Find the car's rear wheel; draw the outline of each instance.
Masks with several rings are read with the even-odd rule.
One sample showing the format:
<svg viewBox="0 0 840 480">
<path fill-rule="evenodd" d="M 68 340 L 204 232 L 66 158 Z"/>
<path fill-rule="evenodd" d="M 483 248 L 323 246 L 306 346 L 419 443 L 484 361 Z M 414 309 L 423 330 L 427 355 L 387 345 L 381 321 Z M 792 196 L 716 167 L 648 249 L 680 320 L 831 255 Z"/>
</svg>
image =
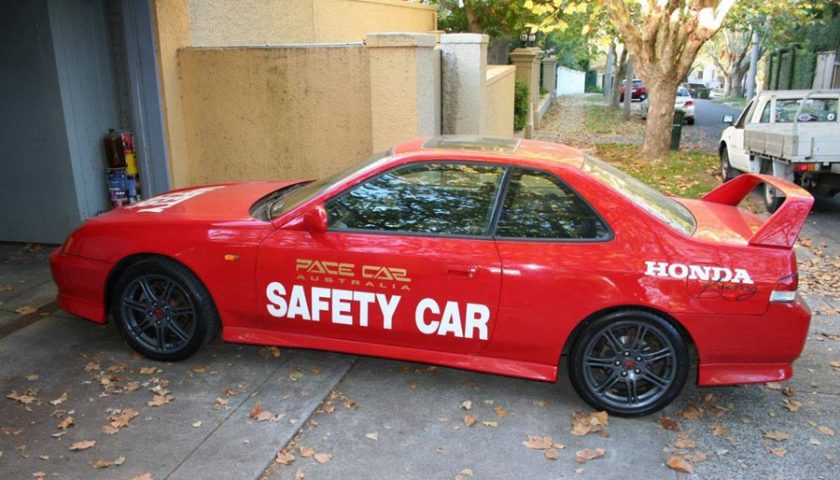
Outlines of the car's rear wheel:
<svg viewBox="0 0 840 480">
<path fill-rule="evenodd" d="M 138 262 L 128 267 L 117 279 L 111 304 L 115 320 L 123 338 L 134 350 L 149 358 L 162 361 L 178 361 L 189 357 L 214 338 L 219 328 L 218 315 L 208 291 L 195 275 L 181 264 L 165 258 L 153 257 Z"/>
<path fill-rule="evenodd" d="M 689 361 L 688 347 L 680 332 L 664 318 L 650 312 L 633 310 L 615 312 L 598 318 L 588 324 L 575 342 L 570 353 L 569 374 L 572 385 L 583 400 L 594 408 L 607 411 L 618 416 L 642 416 L 658 411 L 673 401 L 682 389 L 688 375 Z"/>
</svg>

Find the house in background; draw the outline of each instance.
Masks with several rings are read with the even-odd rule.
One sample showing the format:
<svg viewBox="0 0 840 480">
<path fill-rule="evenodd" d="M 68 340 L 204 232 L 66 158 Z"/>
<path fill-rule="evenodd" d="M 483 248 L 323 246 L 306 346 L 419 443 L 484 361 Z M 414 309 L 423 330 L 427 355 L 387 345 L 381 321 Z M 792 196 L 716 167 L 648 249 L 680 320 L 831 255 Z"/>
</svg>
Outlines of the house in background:
<svg viewBox="0 0 840 480">
<path fill-rule="evenodd" d="M 532 84 L 535 109 L 540 104 L 540 50 L 520 49 L 512 65 L 487 67 L 487 36 L 475 34 L 442 34 L 436 30 L 436 12 L 433 6 L 399 0 L 267 0 L 243 3 L 237 0 L 6 0 L 0 6 L 2 74 L 0 78 L 0 160 L 3 170 L 0 181 L 0 241 L 60 243 L 83 220 L 109 208 L 104 174 L 103 136 L 112 128 L 134 131 L 143 192 L 147 196 L 175 188 L 207 183 L 289 177 L 318 177 L 329 174 L 394 143 L 420 135 L 453 134 L 513 135 L 514 77 Z M 553 74 L 542 85 L 553 92 Z"/>
<path fill-rule="evenodd" d="M 695 61 L 689 74 L 687 79 L 688 83 L 700 83 L 712 89 L 720 88 L 723 86 L 724 76 L 714 64 L 712 60 L 698 57 Z"/>
</svg>

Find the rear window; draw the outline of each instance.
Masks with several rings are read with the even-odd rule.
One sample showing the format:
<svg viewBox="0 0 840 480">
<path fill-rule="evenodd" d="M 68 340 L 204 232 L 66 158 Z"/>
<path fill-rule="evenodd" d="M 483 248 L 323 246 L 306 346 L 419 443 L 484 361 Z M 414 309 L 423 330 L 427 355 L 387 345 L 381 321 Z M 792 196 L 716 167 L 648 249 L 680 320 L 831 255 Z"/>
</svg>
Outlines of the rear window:
<svg viewBox="0 0 840 480">
<path fill-rule="evenodd" d="M 837 120 L 838 108 L 838 98 L 810 98 L 805 101 L 805 105 L 800 108 L 802 104 L 802 99 L 776 99 L 776 123 L 788 123 L 792 122 L 796 119 L 800 122 L 833 122 Z"/>
<path fill-rule="evenodd" d="M 582 168 L 597 180 L 612 188 L 649 213 L 682 233 L 689 235 L 693 233 L 696 227 L 696 222 L 693 216 L 687 208 L 678 202 L 666 196 L 635 178 L 598 159 L 587 156 Z"/>
</svg>

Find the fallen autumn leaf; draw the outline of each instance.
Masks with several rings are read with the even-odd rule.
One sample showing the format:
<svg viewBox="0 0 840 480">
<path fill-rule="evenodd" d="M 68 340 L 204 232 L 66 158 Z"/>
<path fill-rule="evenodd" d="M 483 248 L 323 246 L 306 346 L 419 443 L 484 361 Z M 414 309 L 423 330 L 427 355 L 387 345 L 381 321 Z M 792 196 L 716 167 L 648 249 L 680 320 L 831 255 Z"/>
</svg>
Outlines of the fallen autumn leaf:
<svg viewBox="0 0 840 480">
<path fill-rule="evenodd" d="M 693 474 L 693 467 L 683 456 L 677 455 L 671 455 L 666 461 L 666 466 L 671 469 L 682 473 Z"/>
<path fill-rule="evenodd" d="M 575 459 L 576 463 L 582 464 L 594 459 L 599 458 L 604 456 L 605 450 L 601 448 L 591 449 L 587 448 L 576 452 Z"/>
</svg>

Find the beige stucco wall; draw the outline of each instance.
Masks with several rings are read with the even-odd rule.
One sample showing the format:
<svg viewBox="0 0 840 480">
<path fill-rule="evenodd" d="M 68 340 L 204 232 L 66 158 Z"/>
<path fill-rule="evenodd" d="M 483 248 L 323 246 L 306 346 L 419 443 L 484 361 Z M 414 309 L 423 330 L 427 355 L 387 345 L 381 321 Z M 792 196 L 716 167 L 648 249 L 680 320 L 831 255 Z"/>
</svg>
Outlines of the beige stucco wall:
<svg viewBox="0 0 840 480">
<path fill-rule="evenodd" d="M 488 65 L 486 77 L 487 103 L 485 110 L 483 134 L 495 136 L 513 136 L 514 128 L 514 102 L 515 74 L 516 68 L 512 65 Z"/>
<path fill-rule="evenodd" d="M 226 48 L 222 49 L 187 48 L 179 52 L 184 114 L 188 144 L 187 167 L 189 175 L 181 181 L 190 184 L 266 179 L 323 177 L 372 154 L 371 131 L 369 61 L 367 49 L 361 45 L 325 47 Z"/>
<path fill-rule="evenodd" d="M 433 136 L 440 133 L 439 126 L 440 109 L 435 103 L 440 77 L 439 73 L 440 53 L 435 47 L 435 35 L 419 33 L 374 33 L 367 36 L 366 45 L 370 58 L 370 98 L 372 150 L 378 151 L 418 136 Z"/>
<path fill-rule="evenodd" d="M 167 137 L 171 185 L 175 188 L 187 185 L 186 180 L 189 175 L 187 161 L 187 141 L 185 133 L 184 119 L 177 59 L 177 49 L 190 45 L 189 10 L 187 0 L 155 0 L 154 7 L 157 29 L 157 43 L 163 112 Z"/>
<path fill-rule="evenodd" d="M 199 121 L 191 118 L 194 112 L 183 105 L 185 96 L 194 99 L 193 92 L 183 85 L 177 51 L 182 48 L 206 46 L 251 46 L 255 45 L 362 41 L 370 31 L 396 31 L 424 32 L 436 29 L 436 13 L 434 7 L 400 0 L 153 0 L 158 34 L 159 66 L 167 135 L 171 183 L 174 188 L 200 183 L 208 177 L 207 160 L 201 161 L 193 156 L 206 149 L 193 144 L 197 141 L 196 132 L 206 133 Z M 369 74 L 352 77 L 352 72 L 333 72 L 325 77 L 337 80 L 332 86 L 341 95 L 347 95 L 346 85 L 356 82 L 369 82 Z M 221 180 L 232 180 L 217 175 L 219 167 L 213 167 L 208 170 Z M 332 109 L 315 106 L 311 112 L 328 111 Z M 370 122 L 369 112 L 361 122 Z M 300 83 L 298 87 L 305 90 L 310 86 Z M 339 110 L 343 101 L 333 103 Z M 187 121 L 193 124 L 188 132 Z M 189 72 L 198 76 L 200 70 Z M 323 130 L 313 129 L 318 135 Z M 328 117 L 324 123 L 332 123 Z"/>
<path fill-rule="evenodd" d="M 367 33 L 389 31 L 412 32 L 426 32 L 436 29 L 436 9 L 432 6 L 398 0 L 189 0 L 190 26 L 193 46 L 213 47 L 218 46 L 241 46 L 274 45 L 297 43 L 330 43 L 363 41 Z"/>
<path fill-rule="evenodd" d="M 372 32 L 429 32 L 437 29 L 436 7 L 400 0 L 313 0 L 314 42 L 334 42 L 355 41 L 364 39 L 366 34 Z"/>
</svg>

